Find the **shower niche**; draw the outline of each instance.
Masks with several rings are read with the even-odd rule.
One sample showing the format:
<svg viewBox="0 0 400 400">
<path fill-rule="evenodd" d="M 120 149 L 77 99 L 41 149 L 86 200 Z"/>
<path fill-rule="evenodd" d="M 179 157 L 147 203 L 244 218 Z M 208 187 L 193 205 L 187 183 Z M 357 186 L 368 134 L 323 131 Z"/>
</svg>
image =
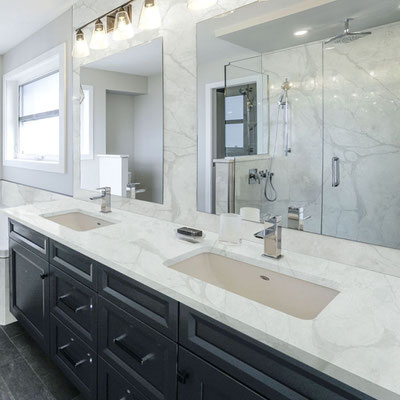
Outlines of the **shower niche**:
<svg viewBox="0 0 400 400">
<path fill-rule="evenodd" d="M 296 1 L 289 1 L 284 11 L 279 0 L 256 2 L 224 15 L 200 22 L 197 27 L 198 77 L 198 211 L 219 214 L 228 212 L 241 213 L 246 219 L 261 221 L 271 215 L 281 215 L 285 227 L 396 248 L 400 248 L 400 209 L 399 177 L 394 172 L 400 169 L 400 136 L 397 131 L 400 121 L 400 74 L 396 66 L 400 60 L 396 50 L 400 35 L 400 11 L 395 1 L 356 0 L 351 2 L 341 0 L 320 2 L 318 6 L 306 5 L 300 10 Z"/>
</svg>

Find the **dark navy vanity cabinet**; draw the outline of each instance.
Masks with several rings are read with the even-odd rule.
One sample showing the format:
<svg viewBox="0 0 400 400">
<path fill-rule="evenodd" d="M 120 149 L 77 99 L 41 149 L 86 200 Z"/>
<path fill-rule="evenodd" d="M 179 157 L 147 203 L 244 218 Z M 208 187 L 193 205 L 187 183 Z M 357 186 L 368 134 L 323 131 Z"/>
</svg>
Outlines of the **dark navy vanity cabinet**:
<svg viewBox="0 0 400 400">
<path fill-rule="evenodd" d="M 27 331 L 88 400 L 307 400 L 371 400 L 372 398 L 255 340 L 99 263 L 16 222 L 10 220 L 10 273 L 11 311 Z"/>
</svg>

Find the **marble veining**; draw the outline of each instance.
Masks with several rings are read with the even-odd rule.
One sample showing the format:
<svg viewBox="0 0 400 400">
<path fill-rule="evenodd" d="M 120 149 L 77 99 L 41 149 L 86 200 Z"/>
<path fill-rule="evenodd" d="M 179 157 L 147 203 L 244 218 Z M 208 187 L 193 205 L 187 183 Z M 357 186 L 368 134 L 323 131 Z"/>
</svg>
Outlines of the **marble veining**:
<svg viewBox="0 0 400 400">
<path fill-rule="evenodd" d="M 92 231 L 79 233 L 44 219 L 40 215 L 46 213 L 56 213 L 64 210 L 77 209 L 92 213 L 98 212 L 97 205 L 77 200 L 67 200 L 39 203 L 4 210 L 10 217 L 112 268 L 202 312 L 246 334 L 357 388 L 379 399 L 400 399 L 400 304 L 400 279 L 390 276 L 286 250 L 281 260 L 267 260 L 261 256 L 263 245 L 244 240 L 241 246 L 225 246 L 219 243 L 216 234 L 208 231 L 202 244 L 192 244 L 178 240 L 175 236 L 177 224 L 133 213 L 117 210 L 113 212 L 112 219 L 120 223 Z M 300 320 L 168 268 L 172 263 L 206 251 L 210 251 L 254 264 L 258 266 L 337 289 L 340 293 L 321 313 L 316 319 L 310 321 Z"/>
</svg>

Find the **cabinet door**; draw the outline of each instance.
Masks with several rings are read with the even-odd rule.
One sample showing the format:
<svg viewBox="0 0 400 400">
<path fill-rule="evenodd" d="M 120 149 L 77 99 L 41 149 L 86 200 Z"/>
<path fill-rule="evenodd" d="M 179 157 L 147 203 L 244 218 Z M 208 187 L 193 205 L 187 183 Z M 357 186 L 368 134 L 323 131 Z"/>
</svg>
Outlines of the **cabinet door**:
<svg viewBox="0 0 400 400">
<path fill-rule="evenodd" d="M 47 261 L 42 258 L 37 256 L 16 242 L 10 239 L 10 295 L 11 311 L 17 319 L 26 330 L 36 341 L 47 354 L 49 350 L 49 281 L 48 277 L 49 273 L 49 265 Z"/>
<path fill-rule="evenodd" d="M 253 391 L 214 367 L 180 347 L 179 352 L 178 400 L 266 400 L 266 398 L 259 395 Z"/>
</svg>

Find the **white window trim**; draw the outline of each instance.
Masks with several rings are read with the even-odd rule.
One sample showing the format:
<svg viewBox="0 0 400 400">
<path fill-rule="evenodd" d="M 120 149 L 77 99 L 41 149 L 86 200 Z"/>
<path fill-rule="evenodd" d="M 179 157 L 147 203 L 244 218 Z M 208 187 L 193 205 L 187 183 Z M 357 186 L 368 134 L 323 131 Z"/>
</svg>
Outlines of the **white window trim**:
<svg viewBox="0 0 400 400">
<path fill-rule="evenodd" d="M 56 47 L 23 65 L 5 74 L 3 78 L 3 165 L 13 167 L 59 173 L 65 173 L 66 169 L 66 44 L 64 43 Z M 19 96 L 18 89 L 20 85 L 38 78 L 54 70 L 59 70 L 60 97 L 59 102 L 59 161 L 30 160 L 26 160 L 19 158 L 15 158 L 14 149 L 14 142 L 19 126 Z"/>
<path fill-rule="evenodd" d="M 85 90 L 89 91 L 89 154 L 82 154 L 82 151 L 81 154 L 81 160 L 93 160 L 94 158 L 94 96 L 94 87 L 91 85 L 82 85 L 82 89 Z"/>
</svg>

